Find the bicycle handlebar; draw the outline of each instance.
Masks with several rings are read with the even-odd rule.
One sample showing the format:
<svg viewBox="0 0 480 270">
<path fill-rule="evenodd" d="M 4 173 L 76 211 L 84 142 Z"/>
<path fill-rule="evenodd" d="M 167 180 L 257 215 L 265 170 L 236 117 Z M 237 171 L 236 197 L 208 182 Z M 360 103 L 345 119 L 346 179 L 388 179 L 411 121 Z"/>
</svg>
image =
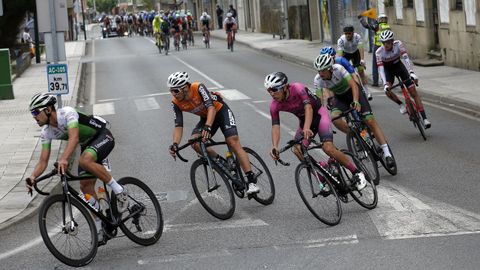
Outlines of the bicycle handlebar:
<svg viewBox="0 0 480 270">
<path fill-rule="evenodd" d="M 303 143 L 304 137 L 302 136 L 301 138 L 288 141 L 286 145 L 278 151 L 278 156 L 282 153 L 289 149 L 298 144 L 303 145 Z M 322 146 L 322 143 L 320 143 L 311 138 L 309 139 L 308 140 L 308 145 L 313 144 L 313 146 L 311 146 L 305 147 L 307 151 L 310 150 L 323 147 Z M 285 166 L 290 166 L 290 163 L 284 161 L 279 158 L 278 159 L 274 161 L 277 162 Z"/>
<path fill-rule="evenodd" d="M 189 140 L 187 143 L 181 146 L 179 146 L 175 152 L 177 156 L 180 160 L 184 162 L 188 162 L 188 160 L 182 157 L 179 152 L 184 149 L 193 144 L 198 143 L 196 142 L 204 143 L 206 147 L 226 144 L 226 142 L 225 141 L 221 142 L 217 142 L 210 138 L 205 142 L 203 142 L 203 137 L 200 136 L 200 137 Z"/>
</svg>

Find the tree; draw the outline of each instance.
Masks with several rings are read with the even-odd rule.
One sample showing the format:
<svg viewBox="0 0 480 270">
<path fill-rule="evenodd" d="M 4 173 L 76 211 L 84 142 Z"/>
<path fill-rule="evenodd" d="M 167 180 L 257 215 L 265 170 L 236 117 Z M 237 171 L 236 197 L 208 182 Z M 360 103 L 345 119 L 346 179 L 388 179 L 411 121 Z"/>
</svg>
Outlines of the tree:
<svg viewBox="0 0 480 270">
<path fill-rule="evenodd" d="M 22 29 L 18 29 L 24 19 L 27 12 L 34 12 L 35 6 L 35 0 L 3 0 L 4 10 L 4 15 L 0 17 L 0 48 L 10 48 L 14 46 L 16 42 L 18 35 Z"/>
<path fill-rule="evenodd" d="M 155 4 L 156 0 L 140 0 L 138 1 L 143 3 L 143 6 L 144 10 L 154 10 L 155 8 Z"/>
<path fill-rule="evenodd" d="M 96 7 L 96 9 L 97 13 L 101 13 L 103 12 L 108 14 L 111 13 L 112 9 L 117 5 L 117 0 L 95 0 Z M 91 8 L 93 8 L 93 2 L 94 0 L 87 0 L 87 5 Z"/>
</svg>

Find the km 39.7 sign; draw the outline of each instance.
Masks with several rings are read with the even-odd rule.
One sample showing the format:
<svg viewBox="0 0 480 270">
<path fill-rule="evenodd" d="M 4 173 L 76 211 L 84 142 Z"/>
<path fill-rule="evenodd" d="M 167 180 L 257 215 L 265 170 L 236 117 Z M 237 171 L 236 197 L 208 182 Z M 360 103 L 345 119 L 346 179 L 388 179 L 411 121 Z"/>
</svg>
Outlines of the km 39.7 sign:
<svg viewBox="0 0 480 270">
<path fill-rule="evenodd" d="M 51 64 L 47 66 L 48 86 L 48 92 L 54 94 L 67 94 L 69 93 L 67 65 L 65 64 Z"/>
</svg>

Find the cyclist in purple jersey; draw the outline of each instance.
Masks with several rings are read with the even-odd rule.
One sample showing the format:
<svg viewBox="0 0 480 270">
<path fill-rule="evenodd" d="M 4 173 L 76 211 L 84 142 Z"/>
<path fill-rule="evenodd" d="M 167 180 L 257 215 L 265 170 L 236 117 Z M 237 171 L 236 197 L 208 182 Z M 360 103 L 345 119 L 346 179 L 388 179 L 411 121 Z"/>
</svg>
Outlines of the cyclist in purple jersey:
<svg viewBox="0 0 480 270">
<path fill-rule="evenodd" d="M 366 179 L 364 174 L 340 151 L 333 145 L 333 136 L 330 117 L 326 108 L 322 106 L 320 101 L 304 84 L 296 82 L 294 83 L 288 83 L 288 78 L 283 72 L 275 72 L 266 76 L 264 84 L 267 90 L 273 99 L 270 105 L 270 111 L 272 122 L 272 142 L 273 146 L 270 155 L 275 160 L 279 159 L 278 147 L 280 140 L 280 121 L 279 112 L 282 111 L 293 113 L 299 120 L 299 126 L 295 135 L 295 140 L 303 137 L 307 139 L 313 137 L 318 133 L 321 141 L 323 142 L 322 149 L 327 155 L 337 160 L 355 175 L 357 189 L 360 190 L 366 186 Z M 304 160 L 298 145 L 294 149 L 295 154 L 300 160 Z"/>
</svg>

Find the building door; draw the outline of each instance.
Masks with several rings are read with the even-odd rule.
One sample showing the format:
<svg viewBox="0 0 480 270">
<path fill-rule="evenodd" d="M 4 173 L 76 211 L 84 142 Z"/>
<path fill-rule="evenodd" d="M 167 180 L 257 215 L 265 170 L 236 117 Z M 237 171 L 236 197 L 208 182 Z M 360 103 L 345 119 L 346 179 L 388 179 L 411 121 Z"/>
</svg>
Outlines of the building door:
<svg viewBox="0 0 480 270">
<path fill-rule="evenodd" d="M 439 36 L 438 32 L 439 28 L 439 21 L 438 4 L 438 0 L 432 0 L 432 17 L 433 25 L 434 39 L 434 43 L 435 49 L 440 49 L 439 42 Z"/>
</svg>

